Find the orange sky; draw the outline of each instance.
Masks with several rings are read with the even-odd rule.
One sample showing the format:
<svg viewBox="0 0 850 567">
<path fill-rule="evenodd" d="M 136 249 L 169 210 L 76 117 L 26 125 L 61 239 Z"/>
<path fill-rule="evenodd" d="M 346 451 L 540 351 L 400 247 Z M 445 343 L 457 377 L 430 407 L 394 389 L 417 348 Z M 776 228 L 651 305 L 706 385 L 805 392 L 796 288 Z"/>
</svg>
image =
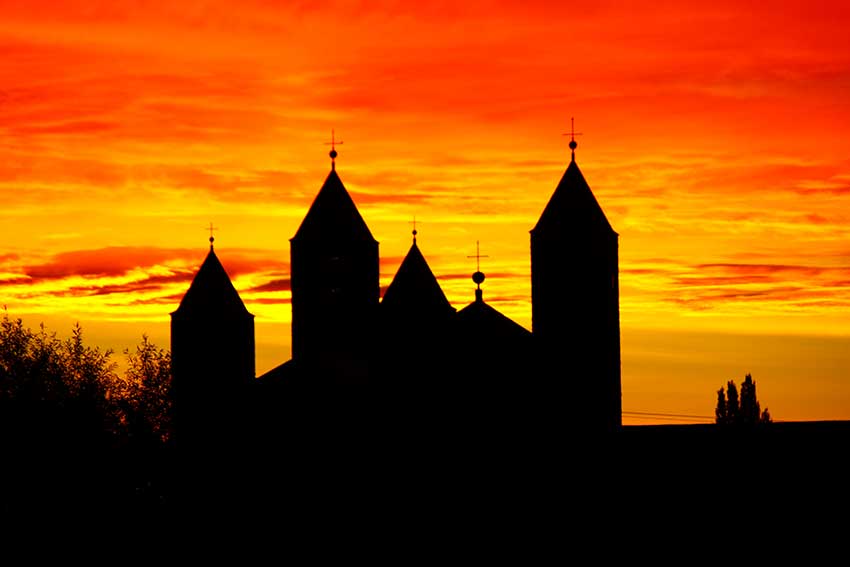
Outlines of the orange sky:
<svg viewBox="0 0 850 567">
<path fill-rule="evenodd" d="M 259 373 L 289 358 L 288 242 L 329 170 L 325 141 L 333 126 L 343 140 L 337 169 L 381 246 L 383 286 L 388 283 L 409 245 L 411 217 L 421 220 L 419 244 L 456 308 L 472 300 L 470 253 L 481 239 L 486 300 L 527 327 L 530 323 L 529 230 L 539 216 L 569 160 L 564 133 L 574 115 L 581 135 L 576 159 L 620 238 L 623 410 L 710 416 L 719 385 L 753 372 L 762 402 L 777 419 L 850 419 L 850 33 L 850 7 L 844 2 L 521 2 L 347 3 L 206 2 L 0 1 L 0 300 L 15 317 L 65 333 L 79 320 L 93 342 L 119 350 L 136 343 L 143 331 L 164 347 L 168 342 L 168 318 L 206 252 L 207 222 L 220 226 L 215 247 L 250 311 L 256 314 Z"/>
</svg>

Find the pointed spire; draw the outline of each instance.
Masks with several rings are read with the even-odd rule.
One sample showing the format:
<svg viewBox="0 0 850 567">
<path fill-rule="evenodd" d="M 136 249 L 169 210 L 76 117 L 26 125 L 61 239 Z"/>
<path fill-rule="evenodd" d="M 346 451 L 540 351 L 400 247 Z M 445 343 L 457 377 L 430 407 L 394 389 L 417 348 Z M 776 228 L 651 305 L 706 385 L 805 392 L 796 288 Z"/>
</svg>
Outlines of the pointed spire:
<svg viewBox="0 0 850 567">
<path fill-rule="evenodd" d="M 225 270 L 214 251 L 211 244 L 210 250 L 201 266 L 195 275 L 188 290 L 181 300 L 180 304 L 175 313 L 208 316 L 213 314 L 250 315 Z M 211 235 L 210 240 L 215 240 Z"/>
<path fill-rule="evenodd" d="M 292 240 L 314 240 L 323 241 L 336 239 L 351 241 L 362 241 L 366 240 L 374 242 L 374 238 L 341 180 L 336 171 L 332 170 L 328 175 Z"/>
<path fill-rule="evenodd" d="M 570 132 L 562 135 L 571 137 L 570 146 L 572 153 L 570 162 L 532 232 L 533 233 L 552 232 L 577 234 L 598 232 L 616 235 L 578 166 L 575 160 L 575 150 L 578 146 L 574 138 L 582 133 L 574 132 L 574 121 Z"/>
<path fill-rule="evenodd" d="M 419 316 L 430 318 L 454 312 L 431 269 L 418 247 L 414 235 L 414 241 L 390 284 L 384 294 L 381 305 L 384 311 L 396 316 L 415 312 Z"/>
</svg>

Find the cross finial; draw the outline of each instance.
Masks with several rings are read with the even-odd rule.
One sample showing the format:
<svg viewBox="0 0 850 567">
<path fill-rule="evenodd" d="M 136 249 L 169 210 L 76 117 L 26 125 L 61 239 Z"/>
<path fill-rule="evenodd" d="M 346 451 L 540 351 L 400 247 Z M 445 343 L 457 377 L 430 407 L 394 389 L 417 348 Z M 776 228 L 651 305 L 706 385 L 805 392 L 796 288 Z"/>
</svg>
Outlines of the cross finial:
<svg viewBox="0 0 850 567">
<path fill-rule="evenodd" d="M 489 256 L 480 254 L 480 241 L 476 240 L 476 254 L 473 256 L 467 256 L 467 258 L 476 258 L 476 272 L 472 276 L 473 281 L 477 284 L 477 287 L 475 295 L 477 301 L 482 301 L 482 294 L 480 286 L 485 279 L 485 274 L 480 271 L 480 259 L 489 257 Z"/>
<path fill-rule="evenodd" d="M 335 131 L 336 130 L 332 129 L 332 138 L 330 142 L 325 142 L 325 145 L 330 145 L 333 147 L 329 153 L 330 158 L 331 156 L 332 164 L 332 170 L 335 170 L 335 159 L 338 155 L 338 153 L 335 149 L 335 145 L 341 145 L 344 143 L 342 140 L 338 141 L 335 140 Z"/>
<path fill-rule="evenodd" d="M 213 223 L 211 221 L 208 228 L 210 234 L 209 239 L 210 244 L 210 248 L 212 249 L 215 238 L 214 237 L 214 230 L 218 230 L 218 227 L 214 227 Z"/>
<path fill-rule="evenodd" d="M 418 233 L 418 231 L 416 227 L 417 225 L 417 221 L 415 216 L 414 214 L 413 219 L 413 220 L 409 222 L 410 225 L 411 223 L 413 227 L 412 232 L 414 243 L 416 242 L 416 237 Z"/>
<path fill-rule="evenodd" d="M 571 117 L 571 129 L 569 133 L 561 134 L 564 136 L 570 136 L 569 146 L 571 150 L 571 161 L 575 161 L 575 150 L 577 147 L 577 143 L 575 140 L 575 136 L 579 136 L 583 134 L 580 132 L 575 132 L 574 121 L 574 117 Z"/>
</svg>

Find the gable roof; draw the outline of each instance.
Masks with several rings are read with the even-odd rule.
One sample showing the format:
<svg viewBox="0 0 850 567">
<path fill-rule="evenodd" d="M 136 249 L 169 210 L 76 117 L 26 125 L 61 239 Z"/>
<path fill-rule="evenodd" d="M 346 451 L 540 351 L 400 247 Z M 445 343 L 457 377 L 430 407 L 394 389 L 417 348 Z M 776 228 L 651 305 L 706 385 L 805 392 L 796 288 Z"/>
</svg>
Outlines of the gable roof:
<svg viewBox="0 0 850 567">
<path fill-rule="evenodd" d="M 476 300 L 459 311 L 456 320 L 461 336 L 474 334 L 479 340 L 497 345 L 510 343 L 522 344 L 531 340 L 532 334 L 526 329 L 480 299 Z"/>
<path fill-rule="evenodd" d="M 562 230 L 566 228 L 571 232 L 585 231 L 601 231 L 616 234 L 573 158 L 561 179 L 532 232 L 543 232 L 549 229 Z"/>
<path fill-rule="evenodd" d="M 456 310 L 451 306 L 439 284 L 432 272 L 414 239 L 413 243 L 392 281 L 388 287 L 381 302 L 382 310 L 393 315 L 414 312 L 432 316 L 449 315 Z"/>
<path fill-rule="evenodd" d="M 329 174 L 297 231 L 291 241 L 310 239 L 321 240 L 335 239 L 348 240 L 364 240 L 375 241 L 371 233 L 348 192 L 345 188 L 335 169 L 332 169 Z"/>
<path fill-rule="evenodd" d="M 188 290 L 182 299 L 178 308 L 173 314 L 190 315 L 220 314 L 252 316 L 247 310 L 224 268 L 220 262 L 211 246 L 208 254 L 195 276 Z"/>
</svg>

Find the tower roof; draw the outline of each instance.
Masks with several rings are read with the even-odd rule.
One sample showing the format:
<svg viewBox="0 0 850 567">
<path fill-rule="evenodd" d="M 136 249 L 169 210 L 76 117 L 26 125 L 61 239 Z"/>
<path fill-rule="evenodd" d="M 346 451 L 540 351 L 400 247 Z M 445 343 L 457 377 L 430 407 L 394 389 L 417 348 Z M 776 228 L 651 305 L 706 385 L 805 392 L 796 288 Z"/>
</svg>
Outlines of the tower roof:
<svg viewBox="0 0 850 567">
<path fill-rule="evenodd" d="M 570 232 L 591 231 L 602 231 L 616 235 L 575 161 L 574 156 L 560 181 L 532 232 L 538 232 L 559 227 L 568 228 Z"/>
<path fill-rule="evenodd" d="M 345 188 L 335 169 L 332 169 L 329 174 L 292 240 L 316 239 L 321 240 L 333 239 L 352 240 L 367 240 L 374 241 L 372 235 L 349 194 Z"/>
<path fill-rule="evenodd" d="M 228 275 L 216 255 L 211 244 L 209 252 L 174 314 L 205 314 L 250 315 L 233 285 Z"/>
<path fill-rule="evenodd" d="M 382 309 L 394 313 L 409 313 L 413 311 L 433 316 L 454 313 L 454 309 L 450 304 L 422 254 L 414 238 L 413 244 L 400 266 L 393 280 L 385 292 L 382 302 Z"/>
<path fill-rule="evenodd" d="M 481 341 L 496 344 L 509 344 L 514 341 L 519 343 L 530 340 L 531 334 L 528 330 L 501 313 L 486 303 L 481 299 L 480 294 L 476 294 L 476 300 L 462 309 L 457 314 L 457 324 L 461 334 L 469 336 L 474 335 Z"/>
</svg>

